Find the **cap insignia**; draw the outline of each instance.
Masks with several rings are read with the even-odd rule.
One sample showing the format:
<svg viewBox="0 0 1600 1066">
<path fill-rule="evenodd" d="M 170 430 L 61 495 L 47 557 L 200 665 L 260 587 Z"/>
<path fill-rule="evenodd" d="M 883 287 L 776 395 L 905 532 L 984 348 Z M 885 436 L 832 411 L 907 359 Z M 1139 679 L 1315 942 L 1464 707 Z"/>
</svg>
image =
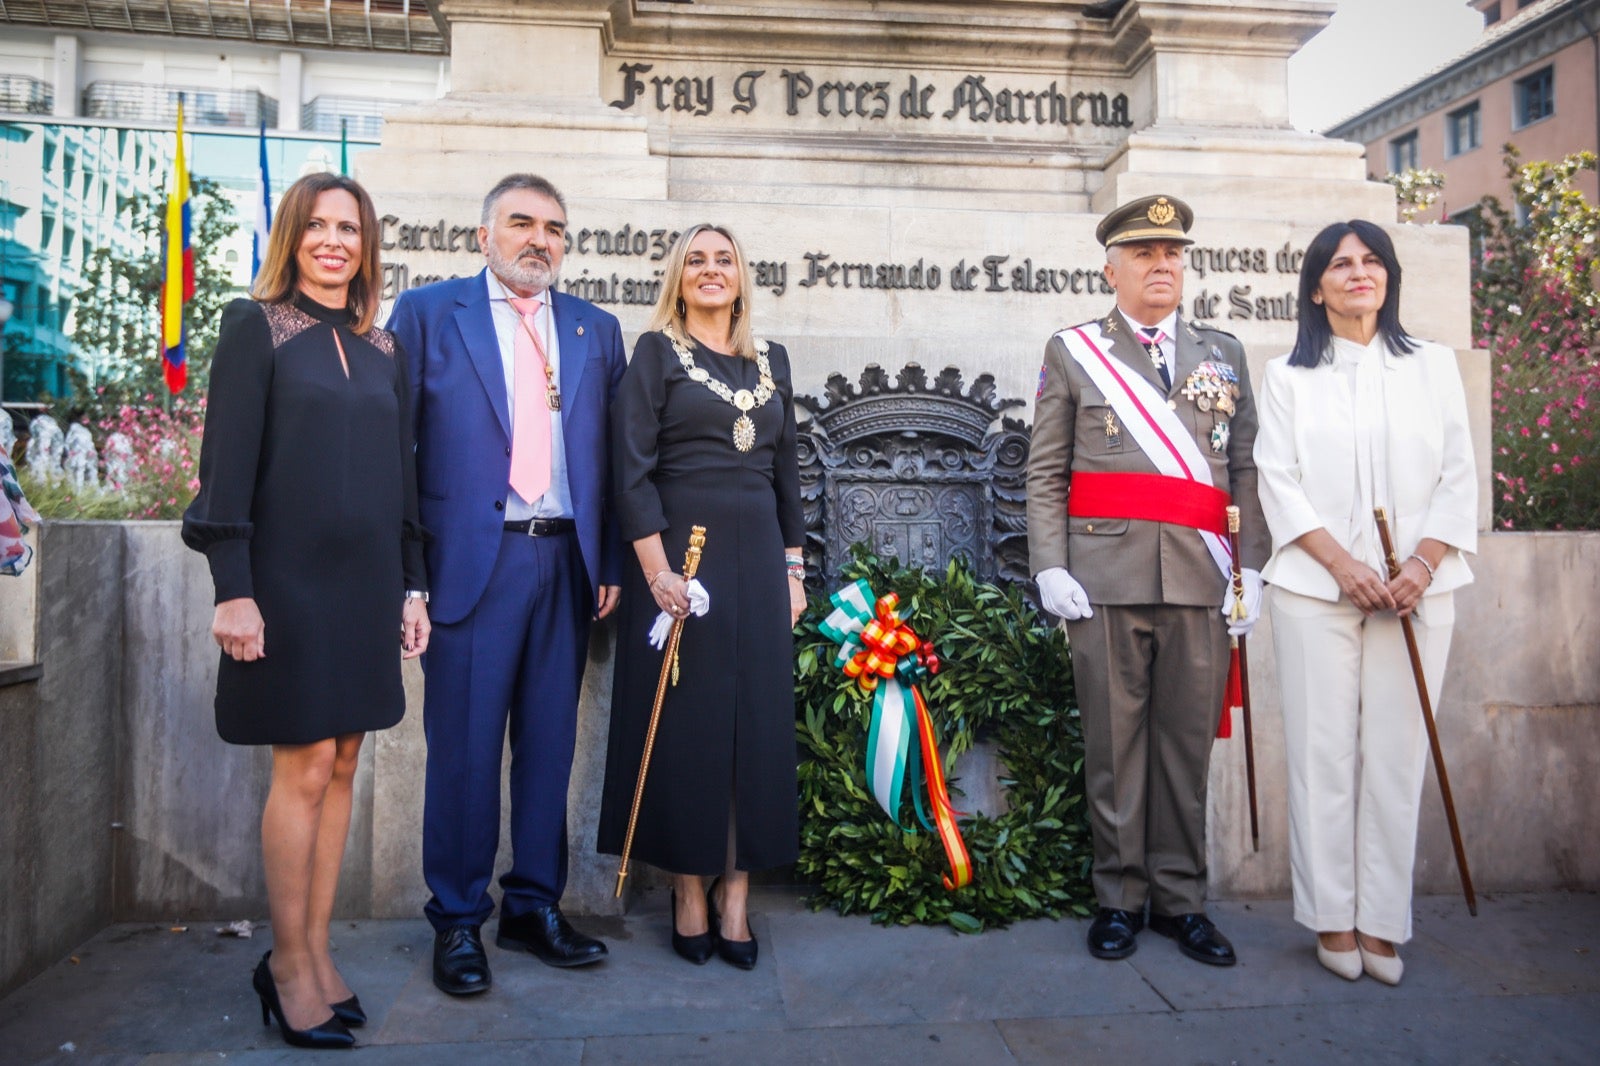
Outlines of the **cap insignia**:
<svg viewBox="0 0 1600 1066">
<path fill-rule="evenodd" d="M 1176 215 L 1176 210 L 1165 197 L 1160 197 L 1148 208 L 1146 217 L 1152 223 L 1159 226 L 1165 226 L 1172 222 Z"/>
</svg>

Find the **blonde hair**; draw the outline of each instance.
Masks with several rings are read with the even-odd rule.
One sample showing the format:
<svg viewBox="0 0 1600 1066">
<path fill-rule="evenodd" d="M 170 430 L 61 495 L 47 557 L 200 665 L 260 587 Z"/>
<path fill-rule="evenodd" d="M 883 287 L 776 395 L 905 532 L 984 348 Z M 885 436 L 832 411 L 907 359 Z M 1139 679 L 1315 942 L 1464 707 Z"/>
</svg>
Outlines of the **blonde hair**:
<svg viewBox="0 0 1600 1066">
<path fill-rule="evenodd" d="M 684 314 L 679 311 L 683 272 L 690 244 L 701 233 L 709 231 L 725 237 L 732 245 L 739 288 L 736 306 L 743 304 L 733 318 L 731 333 L 732 354 L 751 359 L 756 358 L 756 342 L 751 320 L 749 295 L 753 288 L 752 276 L 739 242 L 726 227 L 702 222 L 682 232 L 668 253 L 660 293 L 647 327 L 651 331 L 661 331 L 671 325 L 680 337 L 687 339 L 688 332 Z"/>
<path fill-rule="evenodd" d="M 283 303 L 293 299 L 298 289 L 299 269 L 296 256 L 319 195 L 325 191 L 342 190 L 352 194 L 358 205 L 361 245 L 357 271 L 348 288 L 348 306 L 355 320 L 351 327 L 354 333 L 364 334 L 373 327 L 378 313 L 382 290 L 382 272 L 379 251 L 379 226 L 373 202 L 365 190 L 350 177 L 328 173 L 313 173 L 300 178 L 285 192 L 273 221 L 265 255 L 251 291 L 252 298 L 265 303 Z"/>
</svg>

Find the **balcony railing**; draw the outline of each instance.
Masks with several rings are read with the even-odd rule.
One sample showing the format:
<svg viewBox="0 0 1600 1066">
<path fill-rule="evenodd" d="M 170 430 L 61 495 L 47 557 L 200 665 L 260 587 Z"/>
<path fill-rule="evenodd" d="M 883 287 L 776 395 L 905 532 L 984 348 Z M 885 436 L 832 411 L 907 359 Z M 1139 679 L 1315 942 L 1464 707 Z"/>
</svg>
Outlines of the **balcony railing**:
<svg viewBox="0 0 1600 1066">
<path fill-rule="evenodd" d="M 53 108 L 53 87 L 45 82 L 25 75 L 0 75 L 0 111 L 31 114 L 50 114 Z"/>
<path fill-rule="evenodd" d="M 342 120 L 348 137 L 363 139 L 378 139 L 383 125 L 382 110 L 396 101 L 356 97 L 321 95 L 302 105 L 301 128 L 306 131 L 333 134 L 340 133 Z"/>
<path fill-rule="evenodd" d="M 263 123 L 276 128 L 278 121 L 278 101 L 256 90 L 219 91 L 199 88 L 116 81 L 99 81 L 89 85 L 83 93 L 83 113 L 85 117 L 107 120 L 135 121 L 169 124 L 175 123 L 178 98 L 183 93 L 186 125 L 193 127 L 237 127 L 254 128 Z"/>
</svg>

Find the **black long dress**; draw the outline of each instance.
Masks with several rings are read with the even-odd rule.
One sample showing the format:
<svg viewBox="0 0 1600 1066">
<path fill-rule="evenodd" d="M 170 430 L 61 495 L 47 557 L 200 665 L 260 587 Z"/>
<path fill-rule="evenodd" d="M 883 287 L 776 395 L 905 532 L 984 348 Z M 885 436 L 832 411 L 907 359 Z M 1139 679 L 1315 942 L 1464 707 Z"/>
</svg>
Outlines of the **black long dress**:
<svg viewBox="0 0 1600 1066">
<path fill-rule="evenodd" d="M 740 411 L 689 376 L 665 335 L 649 332 L 639 339 L 613 408 L 615 505 L 625 541 L 660 533 L 671 568 L 681 571 L 691 525 L 706 526 L 706 542 L 698 576 L 711 597 L 710 611 L 685 623 L 680 649 L 681 681 L 665 698 L 631 856 L 672 873 L 711 875 L 725 870 L 731 806 L 736 825 L 735 868 L 756 871 L 795 861 L 798 847 L 797 754 L 793 692 L 793 645 L 783 548 L 804 543 L 791 378 L 786 351 L 773 343 L 768 356 L 777 391 L 767 403 L 748 412 L 756 428 L 754 448 L 736 451 L 731 434 Z M 620 855 L 663 653 L 645 640 L 658 609 L 638 565 L 626 567 L 621 600 L 606 775 L 598 838 L 600 852 Z M 758 388 L 757 363 L 692 345 L 696 365 L 733 390 Z"/>
<path fill-rule="evenodd" d="M 249 664 L 221 655 L 215 704 L 217 731 L 224 741 L 239 744 L 297 744 L 393 726 L 404 714 L 399 637 L 404 592 L 426 589 L 417 516 L 406 363 L 391 333 L 375 328 L 360 336 L 351 331 L 351 315 L 300 295 L 280 305 L 237 299 L 225 309 L 213 361 L 200 465 L 200 490 L 184 515 L 184 543 L 208 556 L 218 602 L 253 596 L 264 619 L 265 656 Z M 348 358 L 348 378 L 334 337 Z"/>
</svg>

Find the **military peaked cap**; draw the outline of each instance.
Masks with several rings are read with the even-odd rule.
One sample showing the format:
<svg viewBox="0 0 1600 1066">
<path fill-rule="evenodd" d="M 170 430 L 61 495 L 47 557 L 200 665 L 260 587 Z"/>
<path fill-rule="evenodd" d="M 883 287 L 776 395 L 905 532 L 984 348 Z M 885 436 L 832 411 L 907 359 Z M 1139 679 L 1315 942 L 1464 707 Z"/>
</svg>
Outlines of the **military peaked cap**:
<svg viewBox="0 0 1600 1066">
<path fill-rule="evenodd" d="M 1155 195 L 1138 199 L 1113 209 L 1097 225 L 1096 238 L 1105 247 L 1141 241 L 1166 240 L 1187 245 L 1195 242 L 1186 235 L 1193 222 L 1193 211 L 1186 203 L 1174 197 Z"/>
</svg>

